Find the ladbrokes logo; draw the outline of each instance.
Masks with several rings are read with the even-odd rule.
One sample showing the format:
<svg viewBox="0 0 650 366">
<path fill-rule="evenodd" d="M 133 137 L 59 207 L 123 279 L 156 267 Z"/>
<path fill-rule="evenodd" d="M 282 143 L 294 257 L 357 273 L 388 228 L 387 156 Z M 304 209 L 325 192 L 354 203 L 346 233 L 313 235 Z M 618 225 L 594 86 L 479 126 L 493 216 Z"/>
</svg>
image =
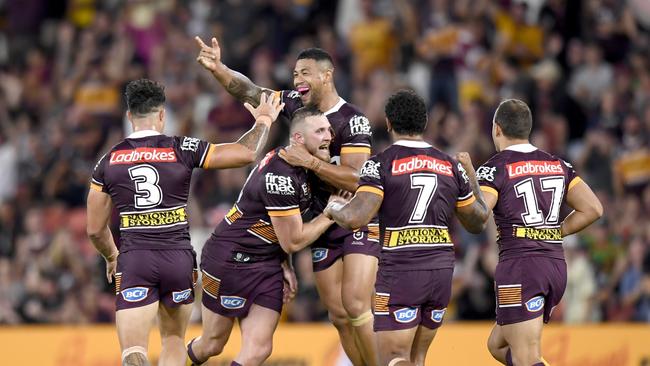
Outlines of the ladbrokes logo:
<svg viewBox="0 0 650 366">
<path fill-rule="evenodd" d="M 453 176 L 452 167 L 451 162 L 439 160 L 426 155 L 417 155 L 393 161 L 392 166 L 392 175 L 400 175 L 418 172 L 432 172 L 449 176 Z"/>
<path fill-rule="evenodd" d="M 138 148 L 131 150 L 118 150 L 111 153 L 109 164 L 111 165 L 120 164 L 131 164 L 149 162 L 155 163 L 156 162 L 175 162 L 177 161 L 175 152 L 173 148 Z"/>
<path fill-rule="evenodd" d="M 524 161 L 506 165 L 509 178 L 515 178 L 523 176 L 536 175 L 545 175 L 564 174 L 560 161 Z"/>
<path fill-rule="evenodd" d="M 406 228 L 406 229 L 391 231 L 387 231 L 384 240 L 384 246 L 389 248 L 417 244 L 447 244 L 452 242 L 447 228 Z"/>
<path fill-rule="evenodd" d="M 122 214 L 120 219 L 121 229 L 142 228 L 147 228 L 165 226 L 181 223 L 187 223 L 187 214 L 184 206 L 176 209 L 155 211 L 155 212 L 138 213 Z"/>
<path fill-rule="evenodd" d="M 271 194 L 288 195 L 293 195 L 296 193 L 292 183 L 291 177 L 276 175 L 272 173 L 266 173 L 265 178 L 266 189 L 267 193 Z"/>
</svg>

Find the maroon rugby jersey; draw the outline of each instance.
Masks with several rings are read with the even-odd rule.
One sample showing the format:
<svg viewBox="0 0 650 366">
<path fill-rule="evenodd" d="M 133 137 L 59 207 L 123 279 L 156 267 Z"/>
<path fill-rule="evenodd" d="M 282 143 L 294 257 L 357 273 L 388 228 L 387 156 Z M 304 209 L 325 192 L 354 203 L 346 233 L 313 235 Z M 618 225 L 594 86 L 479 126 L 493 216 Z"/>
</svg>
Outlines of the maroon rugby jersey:
<svg viewBox="0 0 650 366">
<path fill-rule="evenodd" d="M 423 141 L 408 141 L 402 140 L 396 142 L 382 153 L 372 157 L 365 163 L 360 172 L 360 186 L 357 192 L 370 192 L 383 196 L 383 201 L 378 213 L 382 248 L 380 263 L 382 270 L 424 270 L 446 268 L 454 268 L 454 252 L 448 226 L 456 207 L 460 207 L 470 204 L 475 200 L 466 175 L 460 164 L 446 154 Z"/>
<path fill-rule="evenodd" d="M 114 147 L 98 161 L 95 167 L 90 184 L 91 188 L 109 194 L 114 205 L 119 210 L 121 235 L 120 252 L 135 249 L 191 249 L 186 209 L 192 172 L 194 168 L 208 168 L 209 156 L 212 152 L 212 145 L 205 141 L 189 137 L 166 136 L 155 131 L 140 131 L 132 134 Z"/>
<path fill-rule="evenodd" d="M 500 261 L 515 257 L 536 255 L 564 259 L 560 227 L 562 219 L 561 208 L 565 201 L 568 190 L 581 181 L 571 165 L 560 159 L 529 144 L 513 145 L 496 154 L 477 170 L 477 177 L 483 191 L 496 195 L 498 199 L 493 211 L 498 231 L 498 242 L 500 250 Z"/>
<path fill-rule="evenodd" d="M 234 206 L 217 227 L 212 235 L 214 241 L 218 243 L 219 248 L 206 248 L 210 256 L 225 256 L 229 259 L 238 252 L 253 256 L 255 261 L 281 260 L 285 258 L 285 254 L 279 243 L 271 222 L 271 216 L 287 216 L 306 213 L 310 205 L 312 196 L 307 172 L 304 168 L 294 167 L 288 164 L 277 155 L 279 148 L 268 152 L 258 165 L 254 167 L 247 179 Z"/>
<path fill-rule="evenodd" d="M 340 98 L 338 103 L 324 114 L 328 119 L 334 132 L 330 147 L 330 163 L 340 165 L 340 155 L 348 153 L 371 153 L 371 126 L 368 119 L 355 105 L 351 104 Z M 282 113 L 289 118 L 295 111 L 303 106 L 299 92 L 285 90 L 280 92 L 281 101 L 286 103 Z M 314 186 L 314 203 L 312 207 L 315 214 L 320 214 L 326 206 L 331 192 L 325 188 L 326 184 L 319 184 Z M 350 235 L 351 231 L 344 229 L 337 225 L 332 225 L 323 235 L 332 240 Z"/>
</svg>

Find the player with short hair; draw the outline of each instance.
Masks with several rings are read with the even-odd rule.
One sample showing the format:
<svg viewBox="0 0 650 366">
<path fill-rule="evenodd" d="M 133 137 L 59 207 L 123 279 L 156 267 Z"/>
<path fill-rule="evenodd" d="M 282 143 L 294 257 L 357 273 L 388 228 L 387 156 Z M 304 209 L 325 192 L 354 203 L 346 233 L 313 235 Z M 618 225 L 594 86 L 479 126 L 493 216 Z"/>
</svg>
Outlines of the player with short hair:
<svg viewBox="0 0 650 366">
<path fill-rule="evenodd" d="M 129 82 L 126 88 L 127 115 L 134 132 L 115 146 L 99 160 L 93 172 L 87 202 L 87 233 L 93 244 L 106 260 L 106 273 L 109 283 L 115 278 L 117 311 L 116 322 L 123 365 L 148 365 L 147 350 L 150 329 L 158 315 L 162 342 L 160 365 L 180 365 L 185 361 L 184 335 L 189 320 L 194 294 L 196 260 L 190 241 L 187 213 L 186 209 L 192 172 L 194 168 L 212 169 L 241 167 L 252 163 L 265 143 L 270 126 L 283 106 L 277 98 L 263 98 L 257 108 L 246 106 L 256 119 L 255 125 L 236 142 L 216 145 L 194 138 L 162 135 L 165 123 L 165 95 L 163 86 L 151 80 L 141 79 Z M 108 226 L 113 206 L 117 207 L 120 217 L 121 246 L 118 251 Z"/>
<path fill-rule="evenodd" d="M 546 364 L 541 355 L 541 335 L 543 323 L 548 322 L 553 309 L 560 301 L 566 287 L 567 273 L 562 244 L 563 238 L 587 227 L 601 216 L 603 209 L 601 203 L 586 183 L 579 178 L 570 164 L 531 145 L 528 140 L 532 129 L 532 115 L 526 103 L 515 99 L 509 99 L 502 102 L 496 110 L 493 120 L 492 136 L 497 153 L 477 170 L 477 175 L 488 206 L 493 212 L 498 231 L 499 259 L 495 275 L 495 289 L 497 297 L 496 322 L 488 340 L 488 348 L 494 358 L 506 365 L 540 366 Z M 563 219 L 561 209 L 565 203 L 574 210 Z"/>
<path fill-rule="evenodd" d="M 459 153 L 456 160 L 424 141 L 422 136 L 427 124 L 427 111 L 423 99 L 411 91 L 402 90 L 392 95 L 385 105 L 386 123 L 394 142 L 389 148 L 365 162 L 361 170 L 359 186 L 353 199 L 346 204 L 335 201 L 330 203 L 325 210 L 340 226 L 354 228 L 365 225 L 378 213 L 382 248 L 375 288 L 374 325 L 377 336 L 380 361 L 382 365 L 424 365 L 427 351 L 442 321 L 450 298 L 454 258 L 454 245 L 451 239 L 448 226 L 454 212 L 466 229 L 476 234 L 484 229 L 489 213 L 485 204 L 468 153 Z"/>
<path fill-rule="evenodd" d="M 229 338 L 236 318 L 239 318 L 242 337 L 242 347 L 231 365 L 243 365 L 250 366 L 262 364 L 271 354 L 273 334 L 277 326 L 283 303 L 283 276 L 295 292 L 295 276 L 286 263 L 287 255 L 305 248 L 320 236 L 334 222 L 321 214 L 304 224 L 301 216 L 311 207 L 312 193 L 307 169 L 291 166 L 278 156 L 279 147 L 268 153 L 249 175 L 236 203 L 216 229 L 204 247 L 201 262 L 203 284 L 202 313 L 203 320 L 202 335 L 187 344 L 188 356 L 192 364 L 199 365 L 207 361 L 209 357 L 220 354 Z M 331 141 L 330 125 L 326 117 L 315 108 L 304 107 L 295 112 L 291 123 L 290 138 L 291 144 L 303 144 L 310 152 L 325 162 L 329 161 L 329 145 Z"/>
<path fill-rule="evenodd" d="M 357 107 L 347 102 L 338 95 L 334 83 L 334 64 L 329 54 L 322 49 L 310 48 L 301 51 L 297 58 L 293 74 L 294 90 L 275 92 L 256 85 L 243 75 L 230 69 L 221 62 L 220 48 L 216 39 L 212 37 L 211 46 L 207 46 L 197 37 L 197 42 L 201 48 L 198 60 L 219 82 L 229 93 L 240 100 L 255 104 L 264 93 L 277 93 L 285 104 L 283 112 L 288 118 L 301 106 L 314 106 L 326 115 L 333 128 L 334 136 L 330 146 L 331 164 L 322 161 L 309 153 L 302 144 L 294 144 L 279 152 L 280 156 L 292 165 L 308 169 L 326 184 L 320 184 L 314 189 L 315 213 L 322 212 L 332 191 L 330 186 L 352 192 L 356 189 L 359 169 L 371 154 L 371 129 L 369 121 Z M 330 318 L 339 333 L 344 350 L 354 365 L 376 365 L 376 346 L 372 323 L 371 303 L 380 247 L 378 240 L 378 226 L 375 222 L 354 232 L 333 225 L 312 247 L 312 260 L 318 292 L 329 313 Z"/>
</svg>

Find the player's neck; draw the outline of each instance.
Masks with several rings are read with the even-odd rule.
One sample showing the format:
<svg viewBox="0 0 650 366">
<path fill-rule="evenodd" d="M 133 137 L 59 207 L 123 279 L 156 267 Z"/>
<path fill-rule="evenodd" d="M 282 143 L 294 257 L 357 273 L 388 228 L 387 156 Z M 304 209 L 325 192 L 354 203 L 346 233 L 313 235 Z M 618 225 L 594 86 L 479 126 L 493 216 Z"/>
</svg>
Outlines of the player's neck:
<svg viewBox="0 0 650 366">
<path fill-rule="evenodd" d="M 339 102 L 340 98 L 336 90 L 331 90 L 324 94 L 322 99 L 320 103 L 319 104 L 319 110 L 322 112 L 328 111 L 331 109 Z"/>
<path fill-rule="evenodd" d="M 525 144 L 530 144 L 529 140 L 525 139 L 506 139 L 508 140 L 504 140 L 503 145 L 502 145 L 500 150 L 502 151 L 506 149 L 511 146 Z"/>
<path fill-rule="evenodd" d="M 133 123 L 132 128 L 133 126 L 133 132 L 145 131 L 149 130 L 156 131 L 160 133 L 162 133 L 162 128 L 158 125 L 155 123 L 148 121 L 141 121 L 143 122 L 138 121 L 138 122 Z"/>
<path fill-rule="evenodd" d="M 424 141 L 423 136 L 421 135 L 405 135 L 396 133 L 393 131 L 391 132 L 393 139 L 394 142 L 402 140 L 415 141 Z"/>
</svg>

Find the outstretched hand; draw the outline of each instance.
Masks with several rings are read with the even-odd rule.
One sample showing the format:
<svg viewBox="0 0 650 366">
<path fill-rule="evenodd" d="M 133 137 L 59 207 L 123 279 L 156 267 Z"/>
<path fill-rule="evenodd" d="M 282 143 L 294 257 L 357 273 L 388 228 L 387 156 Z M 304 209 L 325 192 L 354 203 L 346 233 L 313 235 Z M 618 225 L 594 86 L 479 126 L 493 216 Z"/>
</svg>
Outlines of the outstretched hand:
<svg viewBox="0 0 650 366">
<path fill-rule="evenodd" d="M 211 47 L 205 44 L 199 36 L 195 36 L 195 40 L 200 48 L 199 54 L 196 59 L 203 67 L 212 72 L 215 72 L 221 63 L 221 59 L 220 48 L 217 39 L 213 37 L 211 41 L 212 46 Z"/>
<path fill-rule="evenodd" d="M 472 163 L 471 156 L 466 152 L 458 152 L 456 155 L 456 159 L 470 176 L 475 174 L 475 170 Z"/>
<path fill-rule="evenodd" d="M 266 121 L 269 125 L 276 120 L 279 114 L 283 109 L 285 104 L 281 102 L 279 97 L 275 94 L 271 94 L 267 96 L 267 93 L 262 93 L 260 97 L 260 102 L 258 106 L 254 108 L 250 103 L 245 103 L 244 106 L 253 116 L 257 121 L 264 120 L 268 117 L 268 121 Z"/>
</svg>

